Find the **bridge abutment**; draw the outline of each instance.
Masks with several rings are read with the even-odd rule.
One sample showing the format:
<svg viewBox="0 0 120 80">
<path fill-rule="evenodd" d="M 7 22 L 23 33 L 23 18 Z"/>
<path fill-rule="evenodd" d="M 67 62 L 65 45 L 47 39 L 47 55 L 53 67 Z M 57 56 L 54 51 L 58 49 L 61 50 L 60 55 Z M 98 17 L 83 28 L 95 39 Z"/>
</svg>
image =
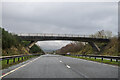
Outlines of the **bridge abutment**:
<svg viewBox="0 0 120 80">
<path fill-rule="evenodd" d="M 99 52 L 102 50 L 93 42 L 87 42 L 90 44 L 94 51 Z"/>
<path fill-rule="evenodd" d="M 103 52 L 105 48 L 108 44 L 110 42 L 106 43 L 103 43 L 105 44 L 100 47 L 98 47 L 98 45 L 94 42 L 87 42 L 90 44 L 94 51 L 98 52 L 99 53 Z"/>
</svg>

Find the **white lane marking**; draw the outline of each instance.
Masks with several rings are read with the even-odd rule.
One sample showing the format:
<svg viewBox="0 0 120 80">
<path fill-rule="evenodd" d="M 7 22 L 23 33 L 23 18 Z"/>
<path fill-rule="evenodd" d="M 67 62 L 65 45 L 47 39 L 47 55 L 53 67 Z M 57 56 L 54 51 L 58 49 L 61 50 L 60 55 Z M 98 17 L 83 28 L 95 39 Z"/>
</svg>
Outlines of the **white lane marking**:
<svg viewBox="0 0 120 80">
<path fill-rule="evenodd" d="M 60 61 L 61 63 L 63 62 L 61 61 Z"/>
<path fill-rule="evenodd" d="M 66 65 L 67 68 L 72 68 L 68 65 Z"/>
<path fill-rule="evenodd" d="M 67 68 L 72 68 L 68 65 L 66 65 Z M 59 61 L 62 63 L 63 63 L 61 60 Z"/>
<path fill-rule="evenodd" d="M 11 71 L 4 74 L 5 75 L 0 76 L 0 78 L 2 78 L 13 72 L 14 72 L 19 69 L 25 66 L 38 59 L 39 58 L 41 57 L 39 57 L 35 59 L 31 61 L 30 61 L 27 63 L 19 67 L 14 69 L 15 70 L 11 70 Z"/>
</svg>

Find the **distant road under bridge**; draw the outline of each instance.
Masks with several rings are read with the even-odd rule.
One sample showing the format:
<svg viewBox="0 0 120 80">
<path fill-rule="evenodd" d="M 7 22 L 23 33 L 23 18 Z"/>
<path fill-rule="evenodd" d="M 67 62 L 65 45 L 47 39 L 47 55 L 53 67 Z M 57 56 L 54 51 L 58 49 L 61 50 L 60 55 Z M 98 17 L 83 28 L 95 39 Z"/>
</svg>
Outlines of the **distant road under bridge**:
<svg viewBox="0 0 120 80">
<path fill-rule="evenodd" d="M 107 43 L 111 40 L 109 39 L 104 36 L 98 37 L 91 35 L 80 35 L 66 34 L 49 34 L 35 33 L 31 33 L 27 34 L 24 33 L 20 34 L 16 34 L 23 40 L 31 41 L 29 48 L 31 48 L 37 41 L 41 41 L 56 40 L 62 40 L 71 41 L 75 41 L 88 42 L 93 48 L 94 49 L 97 51 L 100 51 L 100 48 L 93 42 L 98 42 L 103 43 L 101 42 Z"/>
</svg>

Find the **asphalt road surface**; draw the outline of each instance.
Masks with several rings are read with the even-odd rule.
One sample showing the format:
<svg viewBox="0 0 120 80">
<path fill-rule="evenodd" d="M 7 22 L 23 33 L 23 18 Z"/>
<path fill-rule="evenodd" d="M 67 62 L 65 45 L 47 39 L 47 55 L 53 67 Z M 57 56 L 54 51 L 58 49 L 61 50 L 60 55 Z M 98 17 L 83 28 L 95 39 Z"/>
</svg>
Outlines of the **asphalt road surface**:
<svg viewBox="0 0 120 80">
<path fill-rule="evenodd" d="M 8 72 L 9 73 L 5 75 L 4 78 L 117 78 L 118 76 L 118 68 L 119 67 L 110 65 L 102 63 L 101 63 L 90 61 L 74 58 L 57 55 L 53 55 L 47 54 L 45 55 L 41 55 L 43 56 L 38 57 L 30 62 L 27 63 L 23 65 L 18 68 L 16 68 L 12 71 Z"/>
</svg>

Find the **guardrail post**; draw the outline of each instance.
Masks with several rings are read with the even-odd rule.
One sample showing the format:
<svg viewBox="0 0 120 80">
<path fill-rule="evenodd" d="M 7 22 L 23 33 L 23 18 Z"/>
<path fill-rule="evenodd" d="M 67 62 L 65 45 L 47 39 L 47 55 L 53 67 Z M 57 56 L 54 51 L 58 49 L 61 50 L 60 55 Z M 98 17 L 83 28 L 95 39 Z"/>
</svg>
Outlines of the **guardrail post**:
<svg viewBox="0 0 120 80">
<path fill-rule="evenodd" d="M 112 62 L 112 57 L 110 61 Z"/>
<path fill-rule="evenodd" d="M 116 59 L 116 62 L 118 62 L 118 59 Z"/>
<path fill-rule="evenodd" d="M 23 61 L 23 56 L 22 59 Z"/>
<path fill-rule="evenodd" d="M 19 58 L 18 56 L 18 60 L 19 62 Z"/>
<path fill-rule="evenodd" d="M 15 63 L 15 58 L 13 58 L 13 63 Z"/>
<path fill-rule="evenodd" d="M 7 59 L 7 64 L 9 64 L 9 59 Z"/>
<path fill-rule="evenodd" d="M 103 62 L 103 57 L 101 58 L 102 60 Z"/>
<path fill-rule="evenodd" d="M 96 61 L 96 56 L 95 59 Z"/>
</svg>

